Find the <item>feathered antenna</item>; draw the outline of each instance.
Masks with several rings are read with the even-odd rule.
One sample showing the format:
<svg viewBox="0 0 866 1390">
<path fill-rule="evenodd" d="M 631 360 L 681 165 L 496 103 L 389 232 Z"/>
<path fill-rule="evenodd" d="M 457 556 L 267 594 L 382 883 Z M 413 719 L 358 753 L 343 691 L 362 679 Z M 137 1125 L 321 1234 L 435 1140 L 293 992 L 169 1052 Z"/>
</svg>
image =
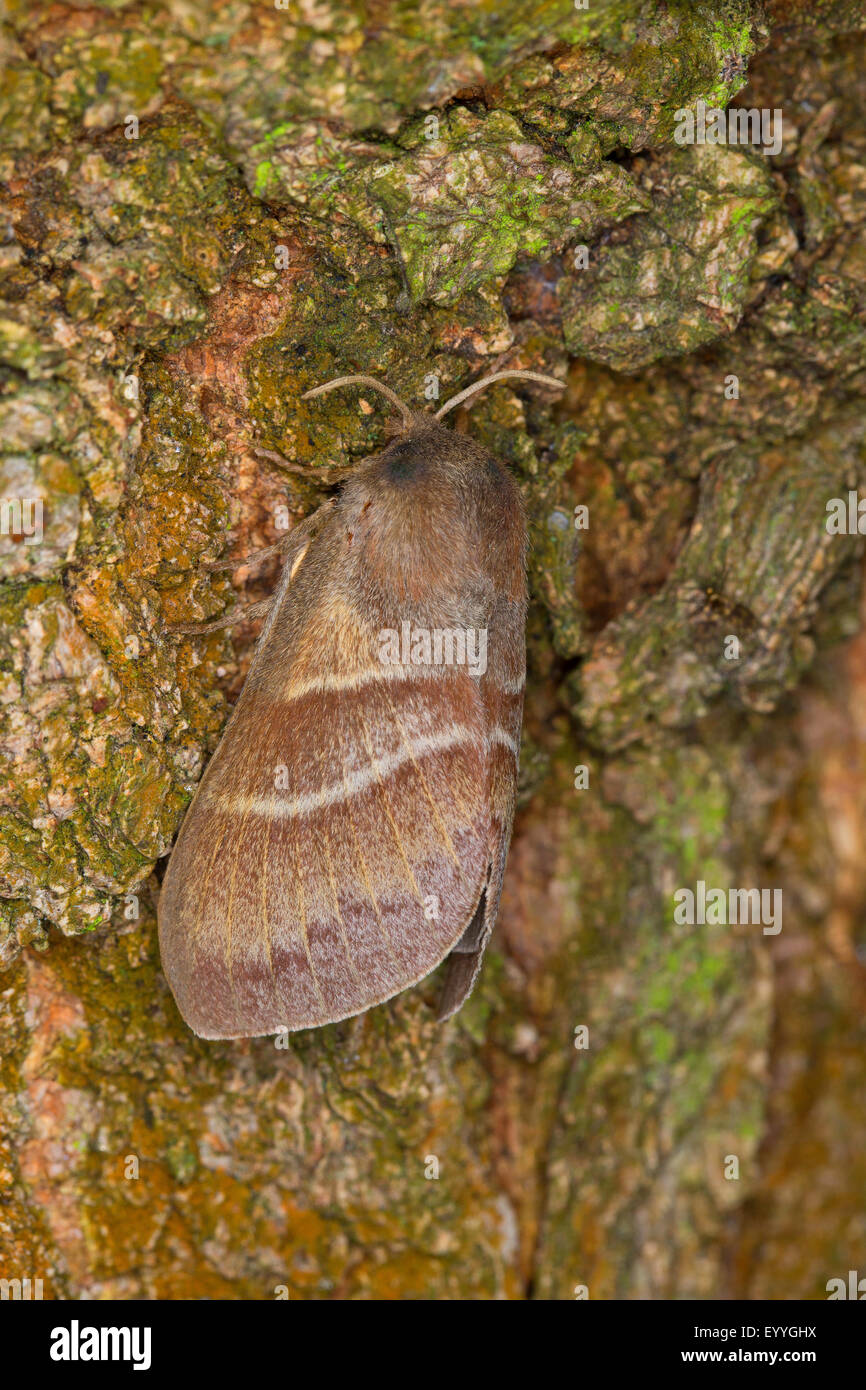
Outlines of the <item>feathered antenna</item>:
<svg viewBox="0 0 866 1390">
<path fill-rule="evenodd" d="M 529 380 L 561 390 L 565 389 L 565 384 L 554 378 L 530 371 L 516 370 L 504 370 L 485 377 L 471 385 L 453 397 L 436 412 L 435 418 L 440 419 L 452 409 L 493 382 L 509 378 L 516 378 Z"/>
</svg>

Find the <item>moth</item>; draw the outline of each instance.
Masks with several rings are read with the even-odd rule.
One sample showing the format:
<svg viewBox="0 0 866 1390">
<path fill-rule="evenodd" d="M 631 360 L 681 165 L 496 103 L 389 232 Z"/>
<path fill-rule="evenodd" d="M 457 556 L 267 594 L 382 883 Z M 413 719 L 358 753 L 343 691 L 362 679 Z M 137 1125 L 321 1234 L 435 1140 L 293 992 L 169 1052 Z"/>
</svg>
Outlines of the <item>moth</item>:
<svg viewBox="0 0 866 1390">
<path fill-rule="evenodd" d="M 184 819 L 161 889 L 158 917 L 162 965 L 182 1016 L 195 1033 L 210 1040 L 256 1036 L 321 1026 L 361 1013 L 419 982 L 448 958 L 438 1015 L 443 1021 L 459 1009 L 473 987 L 497 913 L 514 811 L 525 678 L 526 526 L 521 494 L 505 467 L 482 446 L 441 423 L 447 413 L 490 382 L 518 376 L 562 390 L 562 383 L 533 372 L 501 371 L 460 392 L 433 415 L 410 411 L 388 387 L 365 375 L 339 378 L 307 392 L 305 398 L 355 383 L 381 391 L 402 414 L 402 433 L 354 472 L 337 495 L 287 534 L 282 578 L 272 599 L 245 612 L 269 610 L 242 693 Z M 181 632 L 205 631 L 237 621 L 230 617 Z"/>
</svg>

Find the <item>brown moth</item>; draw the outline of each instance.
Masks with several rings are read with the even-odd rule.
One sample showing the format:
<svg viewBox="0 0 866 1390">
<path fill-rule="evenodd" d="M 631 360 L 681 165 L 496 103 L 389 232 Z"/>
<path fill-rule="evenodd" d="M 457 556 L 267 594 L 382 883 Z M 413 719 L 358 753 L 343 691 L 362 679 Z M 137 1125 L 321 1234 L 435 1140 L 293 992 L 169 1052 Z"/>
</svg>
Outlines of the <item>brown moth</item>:
<svg viewBox="0 0 866 1390">
<path fill-rule="evenodd" d="M 525 678 L 526 528 L 521 495 L 505 468 L 485 448 L 441 424 L 443 415 L 490 381 L 521 376 L 561 389 L 562 383 L 535 373 L 508 371 L 494 374 L 453 398 L 433 416 L 409 411 L 388 388 L 366 376 L 341 378 L 306 394 L 312 396 L 339 385 L 363 383 L 383 392 L 403 413 L 404 433 L 354 472 L 337 497 L 292 530 L 283 546 L 286 563 L 243 690 L 185 818 L 161 889 L 158 936 L 164 969 L 182 1016 L 197 1035 L 210 1039 L 256 1036 L 319 1026 L 358 1014 L 415 984 L 449 958 L 438 1015 L 443 1020 L 460 1008 L 475 982 L 497 912 L 513 818 Z"/>
</svg>

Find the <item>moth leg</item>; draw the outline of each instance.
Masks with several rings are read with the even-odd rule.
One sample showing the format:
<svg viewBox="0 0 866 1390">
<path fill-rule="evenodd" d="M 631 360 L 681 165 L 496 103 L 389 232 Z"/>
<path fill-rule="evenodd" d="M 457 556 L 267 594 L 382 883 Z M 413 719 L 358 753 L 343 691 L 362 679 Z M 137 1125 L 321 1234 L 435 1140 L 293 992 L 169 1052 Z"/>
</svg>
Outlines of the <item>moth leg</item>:
<svg viewBox="0 0 866 1390">
<path fill-rule="evenodd" d="M 174 635 L 200 635 L 233 626 L 244 620 L 262 616 L 268 612 L 274 601 L 273 596 L 264 600 L 250 604 L 237 604 L 229 612 L 218 619 L 200 624 L 192 623 L 171 625 L 165 630 Z"/>
<path fill-rule="evenodd" d="M 202 567 L 206 572 L 214 572 L 232 570 L 253 564 L 278 553 L 283 554 L 284 558 L 292 558 L 302 542 L 309 540 L 325 518 L 325 514 L 334 508 L 334 500 L 330 499 L 297 524 L 277 542 L 240 559 L 229 559 L 205 563 Z"/>
<path fill-rule="evenodd" d="M 267 554 L 281 552 L 287 562 L 293 561 L 319 529 L 335 505 L 334 499 L 330 499 L 309 516 L 297 524 L 286 536 L 273 546 L 258 552 L 251 559 L 258 559 Z M 201 635 L 232 626 L 245 619 L 261 616 L 268 612 L 275 598 L 272 594 L 267 599 L 251 604 L 238 604 L 220 618 L 203 624 L 195 623 L 170 625 L 166 630 L 173 635 Z M 214 563 L 210 568 L 237 568 L 248 561 L 229 561 Z"/>
<path fill-rule="evenodd" d="M 315 483 L 317 481 L 325 485 L 339 482 L 351 476 L 356 470 L 355 468 L 342 468 L 338 466 L 329 467 L 323 474 L 317 474 L 305 466 L 291 463 L 277 452 L 257 445 L 252 447 L 252 452 L 258 456 L 276 464 L 288 472 L 303 477 L 309 482 Z"/>
<path fill-rule="evenodd" d="M 208 572 L 228 571 L 250 566 L 262 560 L 285 550 L 290 539 L 295 532 L 288 532 L 286 536 L 272 545 L 265 547 L 242 558 L 216 561 L 203 564 L 202 568 Z"/>
</svg>

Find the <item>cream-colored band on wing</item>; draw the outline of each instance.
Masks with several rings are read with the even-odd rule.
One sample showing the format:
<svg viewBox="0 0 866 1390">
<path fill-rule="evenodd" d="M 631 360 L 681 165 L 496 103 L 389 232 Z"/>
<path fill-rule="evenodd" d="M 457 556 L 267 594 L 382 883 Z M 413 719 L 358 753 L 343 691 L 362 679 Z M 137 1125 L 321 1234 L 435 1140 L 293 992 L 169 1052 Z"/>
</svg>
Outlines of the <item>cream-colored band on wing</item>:
<svg viewBox="0 0 866 1390">
<path fill-rule="evenodd" d="M 281 798 L 277 793 L 266 796 L 219 796 L 219 804 L 221 812 L 242 815 L 251 813 L 274 819 L 288 819 L 311 814 L 324 808 L 349 800 L 407 763 L 434 753 L 477 741 L 477 731 L 455 726 L 447 731 L 434 735 L 422 736 L 373 763 L 351 772 L 342 780 L 318 791 L 300 796 Z"/>
<path fill-rule="evenodd" d="M 501 744 L 505 746 L 517 757 L 519 753 L 519 744 L 507 731 L 500 726 L 496 726 L 490 731 L 489 738 L 489 742 L 495 744 Z"/>
<path fill-rule="evenodd" d="M 341 673 L 336 671 L 323 671 L 320 675 L 290 682 L 274 697 L 275 703 L 289 703 L 313 694 L 356 690 L 373 683 L 441 677 L 442 667 L 431 665 L 406 666 L 399 664 L 382 664 Z"/>
</svg>

